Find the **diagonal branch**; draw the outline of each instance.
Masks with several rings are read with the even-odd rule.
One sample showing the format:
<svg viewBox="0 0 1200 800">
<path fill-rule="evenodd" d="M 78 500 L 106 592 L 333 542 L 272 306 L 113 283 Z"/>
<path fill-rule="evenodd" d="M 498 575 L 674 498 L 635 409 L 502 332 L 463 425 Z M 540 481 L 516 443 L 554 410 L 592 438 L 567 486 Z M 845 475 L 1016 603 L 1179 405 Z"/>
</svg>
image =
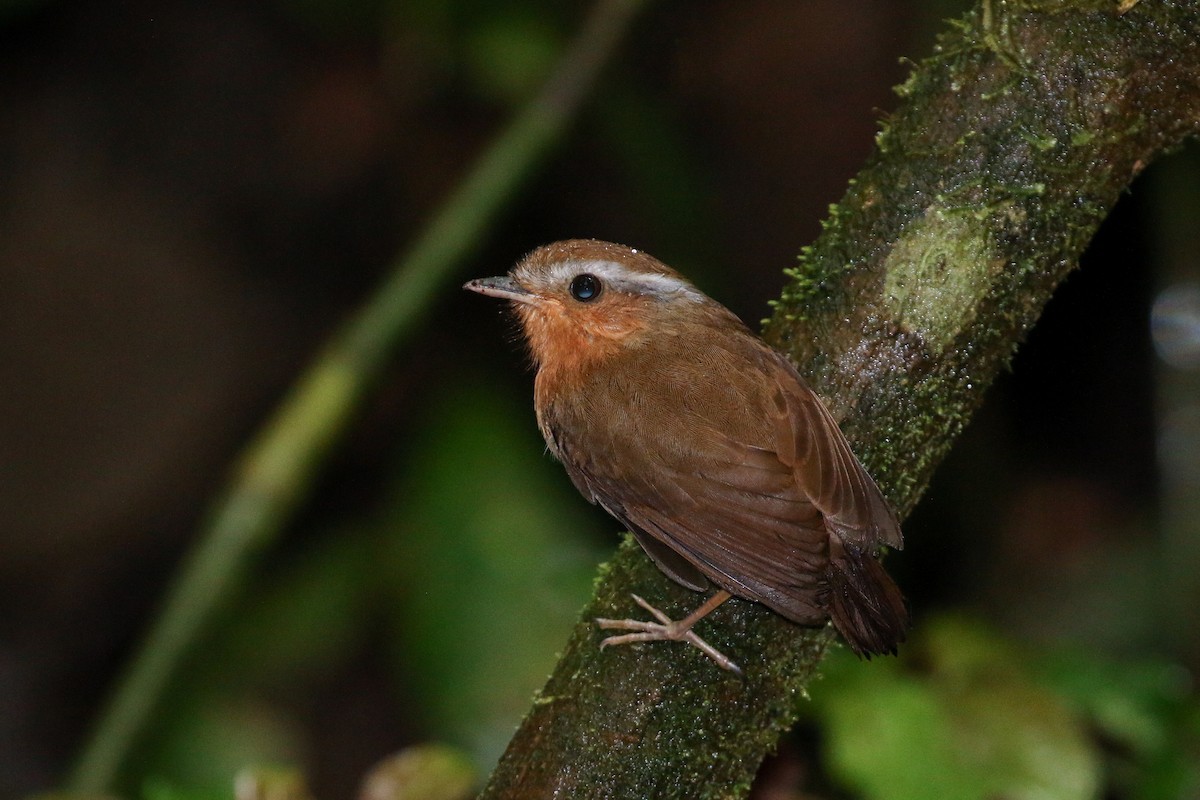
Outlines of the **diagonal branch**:
<svg viewBox="0 0 1200 800">
<path fill-rule="evenodd" d="M 1140 2 L 1122 16 L 1115 2 L 1072 0 L 989 0 L 955 24 L 899 90 L 904 102 L 878 135 L 878 148 L 793 271 L 765 334 L 793 357 L 828 401 L 870 471 L 902 512 L 910 511 L 946 451 L 1118 197 L 1147 164 L 1200 130 L 1200 8 L 1193 2 Z M 605 571 L 557 666 L 485 789 L 483 798 L 696 798 L 744 796 L 761 760 L 796 717 L 796 708 L 829 643 L 828 632 L 799 629 L 753 604 L 733 600 L 711 616 L 704 635 L 746 667 L 744 680 L 715 670 L 703 655 L 680 645 L 598 650 L 593 616 L 622 616 L 635 589 L 670 613 L 695 603 L 686 591 L 670 585 L 628 540 Z"/>
</svg>

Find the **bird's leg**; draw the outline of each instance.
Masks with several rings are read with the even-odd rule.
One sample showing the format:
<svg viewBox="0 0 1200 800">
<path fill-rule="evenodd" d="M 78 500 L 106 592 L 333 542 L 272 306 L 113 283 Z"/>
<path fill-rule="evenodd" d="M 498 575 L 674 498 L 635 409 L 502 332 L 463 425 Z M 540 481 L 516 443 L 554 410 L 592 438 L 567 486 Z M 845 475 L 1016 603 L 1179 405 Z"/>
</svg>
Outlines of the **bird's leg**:
<svg viewBox="0 0 1200 800">
<path fill-rule="evenodd" d="M 742 670 L 733 661 L 706 642 L 691 630 L 696 623 L 731 597 L 729 592 L 720 589 L 703 604 L 685 618 L 675 621 L 636 594 L 632 595 L 636 602 L 656 618 L 659 623 L 631 619 L 617 620 L 601 618 L 595 619 L 601 629 L 627 630 L 635 632 L 605 638 L 600 644 L 601 648 L 612 645 L 654 641 L 687 641 L 707 655 L 720 667 L 740 675 Z"/>
</svg>

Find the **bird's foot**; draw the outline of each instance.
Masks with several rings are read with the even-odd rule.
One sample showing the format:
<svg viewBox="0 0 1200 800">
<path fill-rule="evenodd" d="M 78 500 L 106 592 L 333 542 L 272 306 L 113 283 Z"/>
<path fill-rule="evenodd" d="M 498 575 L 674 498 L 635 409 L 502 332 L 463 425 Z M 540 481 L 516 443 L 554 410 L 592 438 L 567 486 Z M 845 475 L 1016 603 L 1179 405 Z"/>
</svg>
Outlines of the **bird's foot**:
<svg viewBox="0 0 1200 800">
<path fill-rule="evenodd" d="M 656 618 L 658 622 L 629 619 L 618 620 L 602 618 L 595 619 L 600 628 L 607 630 L 626 630 L 634 632 L 607 637 L 601 641 L 600 647 L 652 641 L 686 641 L 703 652 L 720 667 L 739 675 L 743 674 L 738 665 L 695 633 L 691 626 L 715 606 L 707 603 L 698 610 L 705 613 L 694 613 L 681 620 L 675 621 L 635 593 L 631 595 L 637 603 Z"/>
</svg>

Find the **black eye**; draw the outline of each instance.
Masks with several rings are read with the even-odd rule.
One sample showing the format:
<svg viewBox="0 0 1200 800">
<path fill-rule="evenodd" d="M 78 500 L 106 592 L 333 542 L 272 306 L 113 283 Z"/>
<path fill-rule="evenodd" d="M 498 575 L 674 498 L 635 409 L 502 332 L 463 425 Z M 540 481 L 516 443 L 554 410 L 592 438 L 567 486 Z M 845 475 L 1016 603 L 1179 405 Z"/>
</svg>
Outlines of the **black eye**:
<svg viewBox="0 0 1200 800">
<path fill-rule="evenodd" d="M 571 295 L 576 299 L 582 302 L 588 302 L 596 298 L 600 294 L 602 286 L 601 281 L 592 274 L 585 273 L 574 277 L 569 286 Z"/>
</svg>

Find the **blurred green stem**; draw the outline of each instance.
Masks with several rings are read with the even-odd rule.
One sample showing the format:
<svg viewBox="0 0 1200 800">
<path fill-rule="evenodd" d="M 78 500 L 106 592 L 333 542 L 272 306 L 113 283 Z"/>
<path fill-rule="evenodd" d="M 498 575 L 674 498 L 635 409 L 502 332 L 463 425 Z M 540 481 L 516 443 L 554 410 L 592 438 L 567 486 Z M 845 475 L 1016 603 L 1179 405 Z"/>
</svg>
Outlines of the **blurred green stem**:
<svg viewBox="0 0 1200 800">
<path fill-rule="evenodd" d="M 403 338 L 415 329 L 432 297 L 484 235 L 495 216 L 558 139 L 641 6 L 644 0 L 600 0 L 542 91 L 495 140 L 408 253 L 397 262 L 389 279 L 354 318 L 332 339 L 243 454 L 228 489 L 214 503 L 198 541 L 183 564 L 161 612 L 126 671 L 79 758 L 68 784 L 71 791 L 84 795 L 108 790 L 172 675 L 224 601 L 239 592 L 260 553 L 276 541 L 290 515 L 305 496 L 325 456 L 351 420 L 361 398 Z"/>
</svg>

